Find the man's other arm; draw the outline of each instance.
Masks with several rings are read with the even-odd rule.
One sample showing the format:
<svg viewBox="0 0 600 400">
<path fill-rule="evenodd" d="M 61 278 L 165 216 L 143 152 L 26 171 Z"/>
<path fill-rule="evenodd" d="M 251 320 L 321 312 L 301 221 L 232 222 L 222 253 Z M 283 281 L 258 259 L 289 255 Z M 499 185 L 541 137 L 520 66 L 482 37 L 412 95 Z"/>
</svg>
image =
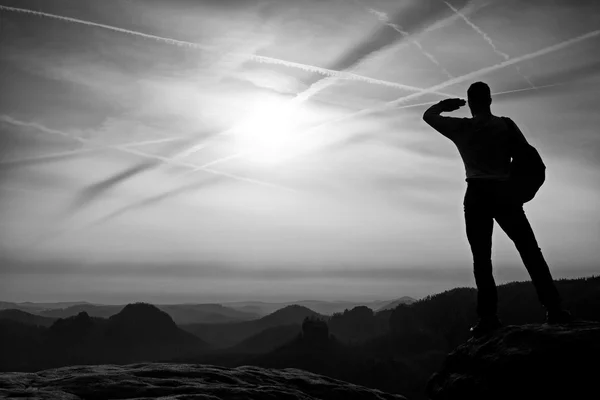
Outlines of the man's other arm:
<svg viewBox="0 0 600 400">
<path fill-rule="evenodd" d="M 506 118 L 509 125 L 509 129 L 512 129 L 514 134 L 517 141 L 522 142 L 529 144 L 526 139 L 524 135 L 518 126 L 512 119 L 508 118 Z"/>
<path fill-rule="evenodd" d="M 443 112 L 449 112 L 454 111 L 461 107 L 465 104 L 465 101 L 461 99 L 446 99 L 441 101 L 427 109 L 423 115 L 423 120 L 429 125 L 443 135 L 453 140 L 454 136 L 461 131 L 461 128 L 464 120 L 463 118 L 445 117 L 440 114 Z"/>
</svg>

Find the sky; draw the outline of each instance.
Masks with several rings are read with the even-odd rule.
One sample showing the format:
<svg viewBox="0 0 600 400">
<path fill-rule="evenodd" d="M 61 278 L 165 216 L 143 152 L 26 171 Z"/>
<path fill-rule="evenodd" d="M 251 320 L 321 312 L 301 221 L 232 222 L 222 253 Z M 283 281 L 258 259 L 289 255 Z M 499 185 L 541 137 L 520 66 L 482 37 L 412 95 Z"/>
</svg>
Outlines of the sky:
<svg viewBox="0 0 600 400">
<path fill-rule="evenodd" d="M 163 303 L 188 302 L 392 299 L 403 296 L 421 297 L 459 286 L 474 286 L 471 256 L 465 233 L 462 202 L 466 185 L 464 168 L 454 144 L 421 121 L 427 107 L 447 97 L 465 98 L 469 84 L 482 79 L 494 92 L 492 113 L 511 117 L 541 154 L 547 166 L 547 179 L 538 196 L 524 207 L 555 279 L 585 276 L 599 273 L 600 199 L 600 3 L 590 0 L 405 0 L 162 0 L 0 0 L 0 299 L 6 301 L 89 301 L 109 304 L 136 301 Z M 514 247 L 497 225 L 494 232 L 493 259 L 497 283 L 529 279 Z M 451 115 L 470 117 L 465 107 Z"/>
</svg>

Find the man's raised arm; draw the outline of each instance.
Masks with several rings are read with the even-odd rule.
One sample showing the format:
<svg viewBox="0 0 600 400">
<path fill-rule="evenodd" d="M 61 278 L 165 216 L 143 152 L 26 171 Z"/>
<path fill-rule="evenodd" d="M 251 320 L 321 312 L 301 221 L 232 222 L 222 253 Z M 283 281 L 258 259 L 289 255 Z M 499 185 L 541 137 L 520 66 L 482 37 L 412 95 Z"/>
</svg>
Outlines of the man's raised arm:
<svg viewBox="0 0 600 400">
<path fill-rule="evenodd" d="M 463 121 L 462 118 L 445 117 L 440 115 L 443 112 L 452 112 L 467 104 L 464 100 L 456 98 L 452 99 L 446 99 L 441 101 L 427 109 L 423 115 L 423 120 L 433 128 L 445 136 L 451 139 L 455 132 L 459 132 Z"/>
</svg>

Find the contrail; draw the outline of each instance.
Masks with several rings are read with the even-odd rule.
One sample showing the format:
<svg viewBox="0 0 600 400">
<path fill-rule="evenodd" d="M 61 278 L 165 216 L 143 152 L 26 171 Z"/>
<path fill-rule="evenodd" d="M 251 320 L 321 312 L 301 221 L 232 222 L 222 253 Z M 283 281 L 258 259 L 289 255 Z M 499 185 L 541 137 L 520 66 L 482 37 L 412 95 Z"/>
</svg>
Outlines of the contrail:
<svg viewBox="0 0 600 400">
<path fill-rule="evenodd" d="M 457 14 L 453 13 L 453 14 L 436 22 L 425 28 L 422 31 L 415 35 L 412 35 L 418 37 L 431 32 L 447 27 L 451 25 L 460 18 Z M 469 1 L 467 5 L 461 10 L 464 15 L 470 15 L 487 6 L 493 2 L 488 0 L 489 1 Z M 400 49 L 413 43 L 413 41 L 409 40 L 396 44 L 395 48 Z"/>
<path fill-rule="evenodd" d="M 73 203 L 69 211 L 73 211 L 91 202 L 114 187 L 118 184 L 133 177 L 156 168 L 163 163 L 155 159 L 151 159 L 139 163 L 88 186 L 82 190 Z M 180 151 L 184 147 L 188 147 L 192 141 L 189 137 L 182 143 L 171 144 L 169 147 L 162 149 L 163 153 L 171 154 Z M 169 155 L 170 159 L 173 156 Z"/>
<path fill-rule="evenodd" d="M 462 76 L 451 79 L 417 93 L 402 97 L 375 107 L 364 109 L 354 113 L 336 118 L 313 127 L 304 132 L 307 134 L 310 133 L 314 134 L 319 129 L 340 122 L 350 119 L 388 110 L 397 108 L 397 106 L 405 102 L 446 88 L 453 85 L 458 84 L 521 62 L 539 57 L 562 49 L 589 39 L 600 36 L 600 30 L 596 30 L 583 35 L 579 36 L 525 55 L 510 59 L 498 64 L 480 69 Z M 258 148 L 241 152 L 219 159 L 210 162 L 201 166 L 195 167 L 199 170 L 207 166 L 210 166 L 247 155 L 258 149 Z M 505 93 L 521 91 L 523 90 L 506 91 Z M 529 90 L 535 89 L 531 87 Z"/>
<path fill-rule="evenodd" d="M 141 142 L 127 143 L 119 145 L 112 145 L 108 146 L 104 145 L 68 151 L 49 154 L 34 157 L 30 157 L 0 162 L 0 166 L 9 166 L 35 163 L 58 160 L 66 158 L 76 157 L 84 154 L 106 150 L 112 150 L 123 147 L 124 148 L 166 143 L 180 140 L 186 137 L 182 135 L 178 137 L 150 140 Z"/>
<path fill-rule="evenodd" d="M 518 63 L 536 58 L 562 49 L 589 39 L 600 36 L 600 30 L 596 30 L 591 32 L 533 52 L 518 57 L 512 58 L 501 63 L 475 71 L 459 77 L 455 78 L 434 86 L 419 93 L 412 94 L 384 104 L 384 105 L 361 111 L 361 116 L 363 112 L 368 113 L 380 111 L 391 108 L 395 108 L 397 105 L 409 100 L 420 97 L 424 94 L 432 93 L 434 91 L 442 90 L 450 86 L 464 82 L 486 74 Z M 358 112 L 354 115 L 358 116 Z"/>
<path fill-rule="evenodd" d="M 71 213 L 76 210 L 81 208 L 85 205 L 90 203 L 95 199 L 106 193 L 110 189 L 119 183 L 125 180 L 148 170 L 156 166 L 159 162 L 156 160 L 145 160 L 145 161 L 100 181 L 94 184 L 88 186 L 80 192 L 70 206 L 68 207 L 67 212 Z"/>
<path fill-rule="evenodd" d="M 409 33 L 404 30 L 397 24 L 390 22 L 387 14 L 372 8 L 369 8 L 366 10 L 377 17 L 379 21 L 390 27 L 399 33 L 405 38 L 410 36 Z M 454 76 L 447 71 L 435 57 L 430 53 L 426 51 L 419 41 L 415 39 L 412 43 L 418 48 L 420 52 L 434 64 L 439 67 L 444 74 L 449 78 L 454 78 Z"/>
<path fill-rule="evenodd" d="M 335 78 L 333 81 L 340 79 L 359 81 L 371 84 L 378 85 L 415 92 L 421 92 L 423 88 L 416 87 L 368 77 L 345 71 L 340 71 L 304 64 L 263 56 L 253 54 L 234 52 L 225 52 L 228 54 L 246 58 L 255 62 L 279 65 L 291 68 L 295 68 L 323 75 L 328 77 Z M 168 44 L 183 47 L 187 47 L 200 50 L 221 52 L 218 48 L 180 40 L 153 35 L 99 23 L 38 11 L 0 5 L 0 10 L 27 14 L 50 18 L 72 23 L 80 24 L 109 30 L 154 40 Z M 306 91 L 300 95 L 296 101 L 303 101 L 332 83 L 325 79 L 325 82 L 312 86 Z M 174 156 L 173 159 L 180 159 L 188 156 L 207 146 L 207 143 L 200 143 Z M 434 91 L 433 93 L 448 97 L 452 96 L 448 94 Z"/>
<path fill-rule="evenodd" d="M 12 7 L 0 5 L 0 10 L 12 12 L 28 14 L 60 20 L 104 29 L 154 40 L 165 43 L 183 47 L 190 47 L 196 49 L 212 51 L 216 50 L 212 47 L 191 42 L 173 39 L 144 33 L 99 23 L 68 17 L 58 15 L 34 10 Z"/>
<path fill-rule="evenodd" d="M 195 190 L 213 182 L 195 182 L 195 183 L 178 188 L 173 190 L 165 191 L 157 195 L 152 196 L 136 202 L 123 207 L 87 225 L 88 228 L 100 225 L 108 221 L 126 213 L 127 212 L 141 207 L 145 207 L 159 202 L 174 196 L 190 191 Z"/>
<path fill-rule="evenodd" d="M 390 32 L 389 28 L 401 34 L 404 41 L 399 43 L 406 43 L 410 37 L 431 27 L 431 25 L 426 28 L 422 25 L 431 20 L 433 16 L 438 16 L 439 9 L 437 13 L 422 2 L 416 2 L 402 9 L 402 12 L 397 12 L 393 18 L 384 13 L 363 6 L 359 1 L 355 0 L 359 7 L 375 14 L 383 25 L 361 42 L 348 51 L 334 63 L 332 69 L 349 72 L 369 62 L 378 54 L 390 48 L 395 48 L 399 47 L 397 35 Z M 308 89 L 297 96 L 292 102 L 302 102 L 337 82 L 336 77 L 314 81 Z M 435 63 L 443 69 L 432 55 L 426 52 L 416 39 L 411 41 Z M 466 0 L 465 12 L 470 13 L 475 9 L 470 0 Z M 434 24 L 441 26 L 446 24 L 439 22 L 451 19 L 455 21 L 456 17 L 453 13 L 450 17 L 446 17 Z M 403 29 L 398 22 L 403 18 L 407 25 Z M 437 94 L 449 97 L 453 96 L 440 92 Z"/>
<path fill-rule="evenodd" d="M 29 122 L 18 120 L 10 116 L 6 115 L 0 115 L 0 120 L 15 126 L 26 127 L 33 128 L 39 131 L 47 133 L 61 136 L 83 143 L 87 143 L 89 140 L 82 138 L 69 134 L 65 132 L 49 128 L 45 126 L 38 123 L 33 122 Z"/>
<path fill-rule="evenodd" d="M 308 88 L 287 102 L 287 106 L 291 107 L 297 104 L 302 103 L 327 88 L 338 82 L 338 79 L 347 76 L 356 76 L 351 72 L 365 63 L 370 61 L 374 55 L 396 44 L 398 40 L 397 35 L 393 35 L 384 29 L 380 28 L 365 40 L 349 51 L 336 62 L 331 70 L 336 71 L 342 71 L 335 75 L 317 79 L 312 82 Z M 428 19 L 422 17 L 423 12 L 429 13 L 429 9 L 420 3 L 415 3 L 408 10 L 409 15 L 408 22 L 412 29 L 408 30 L 418 31 L 423 29 L 420 25 Z M 178 159 L 186 157 L 198 151 L 207 146 L 207 142 L 204 142 L 193 146 L 177 155 L 173 158 Z M 403 38 L 410 37 L 409 32 L 398 27 L 400 26 L 386 19 L 387 22 L 385 26 L 392 27 L 403 34 Z M 477 8 L 472 6 L 470 0 L 467 5 L 467 13 L 472 11 Z M 451 95 L 443 92 L 433 91 L 433 93 L 447 97 L 454 97 Z M 226 135 L 232 132 L 235 128 L 231 128 L 218 134 L 219 135 Z M 454 13 L 450 18 L 457 19 Z M 417 93 L 424 89 L 418 89 Z"/>
<path fill-rule="evenodd" d="M 183 167 L 196 171 L 200 171 L 195 164 L 174 160 L 170 158 L 138 151 L 127 147 L 116 147 L 112 149 L 141 157 L 159 160 L 171 165 Z M 47 133 L 56 134 L 74 139 L 82 142 L 83 143 L 88 143 L 88 140 L 83 138 L 75 137 L 64 132 L 46 127 L 38 123 L 21 121 L 6 115 L 1 115 L 0 120 L 4 121 L 16 126 L 22 126 L 33 127 Z M 200 170 L 216 175 L 224 176 L 226 177 L 243 182 L 250 183 L 286 191 L 291 192 L 298 193 L 296 190 L 283 186 L 249 178 L 208 168 L 203 168 Z"/>
<path fill-rule="evenodd" d="M 350 71 L 354 70 L 372 59 L 374 55 L 391 46 L 399 47 L 397 40 L 388 35 L 382 35 L 381 30 L 369 40 L 360 44 L 358 47 L 367 53 L 352 54 L 342 58 L 342 63 L 338 62 L 333 70 L 342 70 L 344 74 L 352 74 Z M 288 106 L 292 106 L 306 101 L 315 95 L 338 82 L 341 76 L 329 76 L 324 79 L 319 79 L 315 81 L 305 90 L 292 99 L 288 101 Z M 444 18 L 425 28 L 421 32 L 431 31 L 448 25 L 458 19 L 457 14 L 453 13 L 448 17 Z M 464 9 L 464 14 L 469 14 L 487 5 L 489 2 L 478 3 L 476 6 L 473 1 L 468 1 Z M 186 157 L 203 148 L 208 144 L 203 143 L 192 147 L 176 156 L 178 158 Z M 386 26 L 392 27 L 397 31 L 401 32 L 406 40 L 409 36 L 409 32 L 390 22 L 386 14 Z M 408 19 L 415 29 L 422 29 L 413 19 L 417 16 L 413 15 L 418 8 L 414 8 L 412 18 Z M 454 96 L 443 92 L 433 91 L 432 93 L 447 97 L 454 97 Z M 225 135 L 231 132 L 233 128 L 220 133 L 220 135 Z M 359 7 L 364 8 L 358 1 Z"/>
<path fill-rule="evenodd" d="M 521 89 L 515 89 L 511 90 L 492 93 L 490 95 L 494 97 L 503 95 L 529 91 L 542 89 L 560 86 L 562 86 L 572 82 L 562 82 L 560 83 L 552 84 L 540 86 L 523 88 Z M 396 106 L 395 110 L 405 109 L 431 105 L 438 103 L 437 99 L 436 101 L 433 101 L 397 107 Z"/>
<path fill-rule="evenodd" d="M 495 53 L 500 56 L 506 60 L 510 60 L 510 56 L 498 49 L 489 35 L 485 33 L 482 29 L 471 21 L 465 14 L 461 12 L 449 3 L 445 1 L 443 1 L 446 5 L 468 25 L 484 39 L 490 46 Z M 524 75 L 521 71 L 520 67 L 516 64 L 515 68 L 520 76 L 533 88 L 535 88 L 535 86 L 528 77 Z"/>
<path fill-rule="evenodd" d="M 38 11 L 0 5 L 0 11 L 4 11 L 29 14 L 94 27 L 105 29 L 149 39 L 176 46 L 192 48 L 199 50 L 223 53 L 245 58 L 254 62 L 278 65 L 299 69 L 309 72 L 317 73 L 325 76 L 336 77 L 342 79 L 358 81 L 416 92 L 422 90 L 422 88 L 397 83 L 368 77 L 348 72 L 343 72 L 311 65 L 304 64 L 270 57 L 238 52 L 224 52 L 217 47 L 204 45 L 192 42 L 163 37 L 117 27 L 69 17 Z"/>
</svg>

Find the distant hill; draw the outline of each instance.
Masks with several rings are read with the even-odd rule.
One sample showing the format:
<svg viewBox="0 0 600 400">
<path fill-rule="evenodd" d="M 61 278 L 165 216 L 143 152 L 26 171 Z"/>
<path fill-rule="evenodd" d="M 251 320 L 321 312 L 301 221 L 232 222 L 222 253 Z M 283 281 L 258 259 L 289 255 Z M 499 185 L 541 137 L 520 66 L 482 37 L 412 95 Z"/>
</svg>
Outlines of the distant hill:
<svg viewBox="0 0 600 400">
<path fill-rule="evenodd" d="M 107 318 L 120 312 L 126 305 L 106 305 L 84 304 L 78 304 L 62 308 L 57 308 L 49 309 L 37 312 L 39 315 L 48 317 L 59 318 L 66 318 L 78 315 L 79 313 L 84 312 L 90 316 L 94 317 Z"/>
<path fill-rule="evenodd" d="M 27 302 L 15 303 L 22 307 L 33 308 L 37 309 L 38 308 L 47 309 L 64 308 L 73 306 L 78 305 L 86 304 L 90 305 L 94 303 L 92 303 L 85 301 L 71 301 L 67 302 Z"/>
<path fill-rule="evenodd" d="M 384 304 L 388 303 L 388 300 L 380 301 L 370 301 L 366 302 L 354 301 L 320 301 L 306 300 L 293 303 L 304 306 L 323 315 L 329 315 L 362 306 L 370 308 L 374 310 Z"/>
<path fill-rule="evenodd" d="M 402 362 L 389 360 L 389 356 L 370 354 L 360 347 L 346 345 L 338 341 L 334 335 L 329 334 L 327 330 L 319 329 L 313 333 L 306 329 L 303 324 L 303 333 L 285 345 L 280 347 L 269 353 L 246 358 L 242 363 L 248 365 L 254 365 L 267 368 L 295 368 L 321 374 L 356 384 L 380 388 L 384 385 L 394 388 L 389 382 L 403 381 L 412 378 L 409 368 Z"/>
<path fill-rule="evenodd" d="M 414 400 L 425 400 L 423 389 L 427 380 L 439 368 L 447 353 L 469 338 L 468 328 L 476 321 L 475 307 L 476 293 L 475 288 L 456 288 L 407 304 L 399 304 L 395 309 L 376 312 L 362 305 L 330 316 L 323 316 L 303 306 L 286 307 L 257 320 L 214 324 L 195 324 L 185 325 L 204 340 L 182 331 L 165 312 L 154 306 L 142 303 L 129 305 L 111 318 L 93 317 L 85 313 L 56 321 L 49 327 L 27 324 L 8 319 L 0 319 L 0 371 L 29 371 L 57 366 L 95 363 L 122 364 L 152 360 L 197 362 L 223 366 L 254 365 L 278 368 L 292 367 L 325 374 L 332 377 L 394 393 L 402 393 Z M 544 309 L 539 303 L 533 285 L 527 281 L 499 285 L 499 317 L 505 325 L 539 324 L 544 321 Z M 556 281 L 567 308 L 579 319 L 600 321 L 600 277 Z M 519 334 L 528 330 L 506 328 Z M 209 348 L 212 340 L 219 348 Z"/>
<path fill-rule="evenodd" d="M 105 337 L 113 348 L 118 348 L 136 359 L 163 359 L 174 354 L 184 354 L 189 351 L 204 350 L 209 347 L 205 342 L 179 328 L 167 313 L 150 304 L 142 303 L 129 304 L 119 313 L 109 318 L 104 331 Z"/>
<path fill-rule="evenodd" d="M 144 303 L 128 304 L 118 313 L 107 319 L 89 316 L 86 312 L 82 312 L 75 316 L 57 320 L 48 328 L 30 325 L 10 320 L 0 320 L 0 352 L 3 356 L 0 362 L 0 370 L 5 371 L 19 370 L 26 371 L 65 365 L 107 363 L 126 363 L 151 360 L 158 361 L 184 355 L 199 353 L 208 350 L 209 346 L 200 339 L 191 334 L 180 329 L 173 321 L 169 315 L 152 305 Z"/>
<path fill-rule="evenodd" d="M 21 310 L 15 309 L 6 309 L 4 310 L 0 310 L 0 319 L 10 320 L 18 322 L 29 325 L 41 326 L 48 327 L 52 325 L 56 320 L 56 318 L 45 317 L 29 313 Z"/>
<path fill-rule="evenodd" d="M 173 305 L 157 305 L 158 308 L 168 313 L 178 325 L 197 323 L 221 323 L 228 322 L 245 321 L 258 319 L 262 316 L 257 313 L 241 311 L 218 304 L 177 304 Z"/>
<path fill-rule="evenodd" d="M 385 334 L 389 332 L 389 317 L 392 312 L 386 310 L 375 314 L 373 310 L 365 306 L 357 306 L 350 310 L 346 310 L 342 313 L 335 313 L 329 318 L 328 322 L 329 330 L 337 339 L 346 344 L 357 344 Z"/>
<path fill-rule="evenodd" d="M 272 368 L 298 368 L 393 393 L 402 393 L 413 400 L 425 400 L 424 388 L 426 383 L 433 373 L 439 369 L 447 354 L 470 337 L 469 328 L 477 319 L 475 312 L 476 290 L 472 288 L 457 288 L 416 301 L 411 304 L 400 304 L 393 310 L 386 310 L 370 314 L 368 309 L 351 310 L 325 319 L 329 325 L 329 338 L 317 342 L 308 340 L 303 335 L 295 336 L 292 340 L 268 353 L 241 355 L 215 351 L 208 358 L 201 356 L 189 359 L 189 362 L 204 362 L 222 366 L 254 365 Z M 544 321 L 544 309 L 539 303 L 533 285 L 529 282 L 515 282 L 498 286 L 499 298 L 499 315 L 505 325 L 539 324 Z M 578 318 L 600 322 L 600 277 L 560 280 L 556 282 L 566 307 Z M 333 333 L 332 327 L 339 323 L 350 327 L 355 323 L 361 324 L 368 320 L 379 324 L 377 317 L 390 321 L 387 333 L 350 345 L 338 338 L 339 333 Z M 367 333 L 370 327 L 363 327 Z"/>
<path fill-rule="evenodd" d="M 358 301 L 329 301 L 307 300 L 288 302 L 262 302 L 256 301 L 230 302 L 219 304 L 155 304 L 158 308 L 168 313 L 177 324 L 208 323 L 220 323 L 258 319 L 290 305 L 301 305 L 323 315 L 330 315 L 360 306 L 365 306 L 377 311 L 393 308 L 399 302 L 412 302 L 416 300 L 406 296 L 396 300 L 382 300 L 362 302 Z M 91 316 L 106 318 L 119 312 L 126 305 L 112 305 L 96 304 L 84 301 L 45 303 L 24 302 L 18 303 L 0 301 L 0 309 L 16 309 L 39 315 L 56 318 L 65 318 L 76 315 L 81 312 L 85 312 Z"/>
<path fill-rule="evenodd" d="M 59 302 L 49 303 L 27 302 L 10 302 L 0 301 L 0 310 L 5 309 L 16 309 L 28 311 L 37 310 L 35 311 L 57 308 L 64 308 L 69 307 L 74 305 L 85 304 L 92 304 L 84 301 Z"/>
<path fill-rule="evenodd" d="M 400 305 L 394 309 L 390 318 L 390 327 L 394 335 L 399 336 L 405 335 L 412 336 L 416 331 L 421 332 L 421 338 L 426 333 L 431 337 L 446 343 L 442 350 L 451 350 L 469 337 L 469 328 L 477 318 L 475 310 L 477 290 L 473 288 L 457 288 L 426 297 L 410 305 Z M 533 284 L 529 281 L 513 282 L 498 286 L 498 315 L 504 325 L 518 325 L 532 323 L 543 323 L 545 319 L 545 310 L 538 300 Z M 556 285 L 562 297 L 564 306 L 579 318 L 594 321 L 600 321 L 600 277 L 556 280 Z M 413 342 L 412 349 L 417 349 L 417 345 Z"/>
<path fill-rule="evenodd" d="M 417 300 L 413 298 L 408 296 L 405 296 L 398 299 L 392 301 L 376 309 L 375 311 L 379 312 L 380 311 L 391 310 L 397 307 L 398 305 L 403 304 L 411 304 L 417 301 Z"/>
<path fill-rule="evenodd" d="M 268 328 L 246 339 L 234 346 L 225 350 L 230 353 L 249 354 L 260 354 L 267 353 L 291 341 L 301 333 L 301 328 L 300 324 L 292 324 Z"/>
<path fill-rule="evenodd" d="M 306 316 L 318 316 L 320 315 L 305 307 L 296 305 L 291 305 L 277 311 L 257 320 L 230 323 L 214 324 L 195 324 L 181 325 L 181 328 L 195 335 L 213 346 L 217 348 L 224 348 L 233 346 L 254 335 L 269 328 L 280 326 L 293 324 L 300 325 Z"/>
<path fill-rule="evenodd" d="M 241 311 L 257 313 L 264 316 L 291 305 L 301 305 L 323 315 L 331 315 L 338 312 L 342 312 L 360 306 L 365 306 L 374 310 L 378 310 L 392 302 L 392 300 L 388 300 L 368 301 L 364 302 L 358 301 L 329 301 L 307 300 L 276 303 L 254 301 L 232 302 L 222 303 L 226 306 Z M 413 298 L 405 297 L 408 300 L 416 301 Z"/>
<path fill-rule="evenodd" d="M 259 314 L 240 311 L 217 304 L 174 304 L 172 305 L 156 305 L 156 307 L 166 312 L 172 317 L 176 324 L 205 323 L 218 323 L 240 321 L 244 321 L 261 318 Z M 16 309 L 46 317 L 55 318 L 66 318 L 78 315 L 79 313 L 84 312 L 93 317 L 108 318 L 120 312 L 126 305 L 104 305 L 81 302 L 71 303 L 73 302 L 53 303 L 14 303 L 4 302 L 0 304 L 0 308 L 12 306 Z M 58 305 L 67 305 L 64 307 L 58 307 Z"/>
</svg>

